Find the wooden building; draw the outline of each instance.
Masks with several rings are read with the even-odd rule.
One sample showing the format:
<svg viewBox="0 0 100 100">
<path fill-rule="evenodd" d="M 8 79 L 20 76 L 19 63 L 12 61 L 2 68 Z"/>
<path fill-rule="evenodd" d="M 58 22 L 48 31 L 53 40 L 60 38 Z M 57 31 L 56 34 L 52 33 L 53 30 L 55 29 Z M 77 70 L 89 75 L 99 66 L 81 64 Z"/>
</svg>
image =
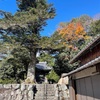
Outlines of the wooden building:
<svg viewBox="0 0 100 100">
<path fill-rule="evenodd" d="M 40 62 L 36 64 L 36 82 L 40 84 L 43 83 L 47 82 L 47 80 L 46 76 L 52 69 L 53 68 L 49 66 L 48 67 L 47 62 Z"/>
<path fill-rule="evenodd" d="M 70 96 L 70 100 L 100 100 L 100 36 L 99 36 L 87 46 L 74 57 L 70 62 L 73 63 L 77 61 L 80 61 L 80 66 L 75 70 L 69 73 L 64 76 L 62 77 L 64 77 L 68 76 L 69 78 L 69 86 Z"/>
</svg>

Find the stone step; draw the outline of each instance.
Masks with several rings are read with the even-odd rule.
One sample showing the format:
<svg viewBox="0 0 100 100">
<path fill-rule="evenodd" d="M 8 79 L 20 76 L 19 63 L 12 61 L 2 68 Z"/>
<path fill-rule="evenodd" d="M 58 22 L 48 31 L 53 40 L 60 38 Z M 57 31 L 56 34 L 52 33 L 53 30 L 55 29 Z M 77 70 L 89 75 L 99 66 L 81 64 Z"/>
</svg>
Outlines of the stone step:
<svg viewBox="0 0 100 100">
<path fill-rule="evenodd" d="M 37 98 L 33 100 L 59 100 L 55 98 L 52 99 L 51 97 L 50 99 L 44 98 Z M 66 98 L 66 100 L 67 100 L 67 99 Z"/>
<path fill-rule="evenodd" d="M 35 97 L 41 96 L 41 97 L 45 95 L 43 94 L 36 94 Z"/>
<path fill-rule="evenodd" d="M 38 95 L 41 96 L 46 94 L 47 95 L 55 95 L 55 92 L 46 91 L 48 92 L 44 93 L 39 93 L 39 92 L 34 95 L 36 96 Z"/>
<path fill-rule="evenodd" d="M 35 100 L 40 99 L 47 99 L 45 100 L 50 99 L 52 100 L 56 99 L 54 96 L 52 97 L 36 97 Z"/>
<path fill-rule="evenodd" d="M 56 91 L 53 89 L 46 89 L 46 91 Z"/>
<path fill-rule="evenodd" d="M 55 95 L 43 95 L 39 96 L 41 95 L 36 95 L 35 98 L 42 97 L 53 97 L 54 96 L 55 98 Z"/>
<path fill-rule="evenodd" d="M 58 100 L 55 96 L 55 91 L 54 84 L 37 84 L 36 87 L 37 91 L 35 95 L 35 99 L 33 100 Z"/>
<path fill-rule="evenodd" d="M 55 91 L 48 91 L 47 89 L 46 93 L 55 93 Z"/>
</svg>

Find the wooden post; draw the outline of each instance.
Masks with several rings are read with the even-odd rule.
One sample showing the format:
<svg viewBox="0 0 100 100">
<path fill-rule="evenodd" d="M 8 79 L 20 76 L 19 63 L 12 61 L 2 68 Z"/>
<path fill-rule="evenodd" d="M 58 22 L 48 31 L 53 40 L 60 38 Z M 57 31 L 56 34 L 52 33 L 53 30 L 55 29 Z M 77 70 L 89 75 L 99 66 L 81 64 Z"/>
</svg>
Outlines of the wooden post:
<svg viewBox="0 0 100 100">
<path fill-rule="evenodd" d="M 76 100 L 75 97 L 75 83 L 74 85 L 75 81 L 71 78 L 69 80 L 69 90 L 70 96 L 70 100 Z"/>
</svg>

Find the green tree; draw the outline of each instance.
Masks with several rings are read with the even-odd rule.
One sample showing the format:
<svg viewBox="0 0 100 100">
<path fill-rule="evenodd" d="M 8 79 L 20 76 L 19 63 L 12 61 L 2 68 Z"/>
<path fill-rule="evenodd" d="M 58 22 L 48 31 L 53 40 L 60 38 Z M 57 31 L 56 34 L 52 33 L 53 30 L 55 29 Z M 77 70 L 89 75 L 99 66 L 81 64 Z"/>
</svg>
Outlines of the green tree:
<svg viewBox="0 0 100 100">
<path fill-rule="evenodd" d="M 88 32 L 88 28 L 90 28 L 90 26 L 89 26 L 92 21 L 92 18 L 86 15 L 82 15 L 84 16 L 81 16 L 77 18 L 72 19 L 70 22 L 60 23 L 60 27 L 58 29 L 58 33 L 57 31 L 55 35 L 55 32 L 54 34 L 56 38 L 59 37 L 60 42 L 61 40 L 61 45 L 64 45 L 64 48 L 60 49 L 62 50 L 56 54 L 55 58 L 55 62 L 54 69 L 56 73 L 60 76 L 63 73 L 67 73 L 78 67 L 78 62 L 74 64 L 70 64 L 69 61 L 81 50 L 82 50 L 87 43 L 89 39 L 90 40 L 91 39 L 87 32 Z M 78 36 L 76 37 L 75 38 L 74 34 L 79 35 L 79 38 Z M 61 34 L 59 36 L 59 29 L 60 31 Z M 83 35 L 81 34 L 82 32 L 83 34 Z"/>
<path fill-rule="evenodd" d="M 17 83 L 21 82 L 22 79 L 23 81 L 26 77 L 28 66 L 28 65 L 30 61 L 30 57 L 29 53 L 27 49 L 18 45 L 15 46 L 17 47 L 13 46 L 15 48 L 11 50 L 10 51 L 10 52 L 9 56 L 8 54 L 6 58 L 2 60 L 0 67 L 0 77 L 2 80 L 3 81 L 8 80 L 6 79 L 12 80 L 13 78 L 16 82 Z"/>
<path fill-rule="evenodd" d="M 99 20 L 93 21 L 90 26 L 90 28 L 89 35 L 93 37 L 99 35 L 100 35 L 100 18 Z"/>
<path fill-rule="evenodd" d="M 38 60 L 41 62 L 45 62 L 46 61 L 48 65 L 48 66 L 53 67 L 54 65 L 55 60 L 53 56 L 47 53 L 42 53 L 40 57 L 38 57 Z"/>
<path fill-rule="evenodd" d="M 72 64 L 71 65 L 69 61 L 71 60 L 71 59 L 76 53 L 71 50 L 70 48 L 65 48 L 67 49 L 63 49 L 63 51 L 56 55 L 55 58 L 55 63 L 54 67 L 53 67 L 55 72 L 56 72 L 60 77 L 62 73 L 67 73 L 73 70 L 74 68 L 75 70 L 78 65 L 78 63 Z"/>
<path fill-rule="evenodd" d="M 31 82 L 33 82 L 35 79 L 35 70 L 36 60 L 36 56 L 37 50 L 41 48 L 41 46 L 39 44 L 40 39 L 41 39 L 40 35 L 40 31 L 43 30 L 43 26 L 45 26 L 48 19 L 50 19 L 54 18 L 55 14 L 55 10 L 52 5 L 53 4 L 49 4 L 44 0 L 17 0 L 18 8 L 19 6 L 18 13 L 17 11 L 13 17 L 13 15 L 9 15 L 9 17 L 5 17 L 0 20 L 0 32 L 5 40 L 11 42 L 11 43 L 13 42 L 17 44 L 19 43 L 19 44 L 23 46 L 29 50 L 31 59 L 30 62 L 28 69 L 27 78 Z M 3 13 L 4 15 L 6 14 L 4 13 Z"/>
<path fill-rule="evenodd" d="M 49 74 L 46 76 L 48 79 L 48 81 L 56 82 L 57 83 L 60 77 L 58 76 L 54 70 L 51 70 Z"/>
</svg>

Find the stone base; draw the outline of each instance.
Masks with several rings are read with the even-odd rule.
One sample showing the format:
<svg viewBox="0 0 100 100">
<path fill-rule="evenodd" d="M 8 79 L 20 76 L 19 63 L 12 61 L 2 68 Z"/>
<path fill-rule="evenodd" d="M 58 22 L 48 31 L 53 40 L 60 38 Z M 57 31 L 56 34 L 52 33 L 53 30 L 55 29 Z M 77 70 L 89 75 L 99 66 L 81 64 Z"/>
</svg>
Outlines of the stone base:
<svg viewBox="0 0 100 100">
<path fill-rule="evenodd" d="M 33 79 L 27 78 L 24 83 L 27 84 L 35 84 L 35 81 Z"/>
<path fill-rule="evenodd" d="M 1 84 L 0 85 L 0 100 L 69 100 L 69 91 L 67 87 L 66 86 L 66 85 L 49 84 L 3 84 L 5 85 Z"/>
</svg>

